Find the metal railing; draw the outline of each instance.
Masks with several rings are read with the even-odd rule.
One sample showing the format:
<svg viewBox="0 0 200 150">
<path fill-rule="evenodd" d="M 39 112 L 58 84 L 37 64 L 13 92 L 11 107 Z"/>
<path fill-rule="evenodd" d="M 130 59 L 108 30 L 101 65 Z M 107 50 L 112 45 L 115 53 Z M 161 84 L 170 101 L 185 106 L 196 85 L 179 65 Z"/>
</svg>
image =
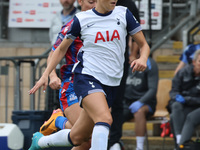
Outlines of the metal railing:
<svg viewBox="0 0 200 150">
<path fill-rule="evenodd" d="M 181 4 L 174 4 L 173 0 L 169 0 L 169 2 L 163 4 L 163 7 L 168 7 L 169 14 L 168 19 L 169 20 L 168 25 L 167 25 L 159 32 L 152 37 L 152 40 L 157 42 L 151 42 L 154 43 L 151 48 L 151 53 L 152 53 L 158 49 L 161 45 L 167 41 L 176 33 L 181 29 L 184 27 L 188 28 L 189 24 L 191 24 L 191 22 L 195 21 L 196 18 L 199 12 L 199 11 L 197 8 L 198 0 L 191 0 L 185 1 L 185 5 L 181 5 L 182 8 L 183 6 L 185 9 L 182 14 L 175 18 L 172 18 L 173 10 L 173 9 L 171 8 L 181 6 L 179 5 Z M 184 40 L 184 38 L 189 38 L 189 31 L 191 30 L 185 31 L 186 32 L 183 36 L 183 41 L 183 45 L 187 45 L 188 44 L 187 42 L 189 41 Z M 174 19 L 176 21 L 171 21 Z M 184 36 L 188 36 L 186 37 L 184 37 Z M 169 5 L 166 5 L 167 4 Z"/>
<path fill-rule="evenodd" d="M 194 38 L 196 34 L 197 35 L 200 31 L 200 15 L 198 18 L 197 16 L 194 22 L 193 20 L 193 22 L 187 29 L 183 30 L 183 47 L 185 47 L 189 44 L 195 43 L 193 42 L 195 41 L 199 41 L 200 41 L 200 39 L 198 39 L 194 40 L 196 39 Z"/>
<path fill-rule="evenodd" d="M 52 90 L 50 91 L 49 92 L 50 88 L 47 88 L 46 93 L 42 92 L 42 88 L 35 93 L 36 94 L 28 95 L 28 90 L 32 88 L 35 84 L 35 83 L 41 76 L 46 66 L 46 60 L 50 51 L 49 47 L 43 54 L 35 56 L 27 56 L 5 57 L 0 57 L 0 114 L 1 113 L 5 114 L 4 118 L 3 120 L 0 116 L 0 122 L 9 122 L 9 113 L 10 115 L 14 109 L 15 111 L 22 110 L 46 110 L 53 109 L 53 108 L 55 104 L 53 103 L 59 104 L 59 103 L 58 99 L 56 99 L 58 95 L 56 90 Z M 64 61 L 61 61 L 59 65 L 57 66 L 59 66 L 63 65 Z M 3 110 L 1 108 L 5 108 L 4 112 L 2 112 Z M 58 76 L 60 75 L 59 71 L 58 73 L 57 71 Z M 11 88 L 14 91 L 10 91 Z M 14 96 L 11 95 L 13 94 Z"/>
<path fill-rule="evenodd" d="M 27 56 L 5 57 L 0 57 L 0 105 L 3 109 L 5 105 L 5 114 L 4 121 L 1 117 L 0 122 L 3 120 L 3 122 L 8 122 L 8 117 L 9 111 L 14 110 L 23 110 L 25 106 L 23 106 L 23 100 L 25 103 L 25 100 L 30 99 L 29 109 L 26 105 L 26 109 L 31 110 L 35 110 L 35 95 L 28 95 L 28 91 L 24 91 L 31 88 L 35 84 L 36 78 L 36 71 L 38 72 L 37 76 L 41 76 L 42 71 L 41 71 L 46 65 L 46 60 L 48 56 L 49 48 L 46 52 L 41 55 L 35 56 Z M 22 82 L 30 86 L 25 89 L 23 89 L 23 87 Z M 37 108 L 39 111 L 40 101 L 41 100 L 38 100 L 38 104 Z M 41 99 L 41 94 L 39 94 L 38 99 Z M 24 78 L 27 78 L 31 80 L 28 80 L 28 81 Z M 43 62 L 40 61 L 44 59 L 45 61 Z M 27 95 L 25 96 L 23 98 L 23 95 Z M 29 70 L 30 72 L 26 71 Z"/>
</svg>

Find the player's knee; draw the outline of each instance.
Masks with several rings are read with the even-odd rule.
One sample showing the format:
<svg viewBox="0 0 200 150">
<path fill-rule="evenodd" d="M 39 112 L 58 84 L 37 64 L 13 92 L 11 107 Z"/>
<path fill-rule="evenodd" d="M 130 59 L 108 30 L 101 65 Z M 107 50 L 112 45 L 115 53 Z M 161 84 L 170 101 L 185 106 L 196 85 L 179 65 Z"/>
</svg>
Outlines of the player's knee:
<svg viewBox="0 0 200 150">
<path fill-rule="evenodd" d="M 104 122 L 110 125 L 111 125 L 113 121 L 112 118 L 111 113 L 109 112 L 106 112 L 102 113 L 102 114 L 95 117 L 93 121 L 96 123 L 99 122 Z"/>
<path fill-rule="evenodd" d="M 85 142 L 89 140 L 88 138 L 84 138 L 83 136 L 79 134 L 80 135 L 75 135 L 71 137 L 71 140 L 74 146 L 78 146 Z"/>
<path fill-rule="evenodd" d="M 105 122 L 109 124 L 110 126 L 112 124 L 113 120 L 111 114 L 107 114 L 106 116 L 106 113 L 103 117 L 102 121 L 100 122 Z"/>
</svg>

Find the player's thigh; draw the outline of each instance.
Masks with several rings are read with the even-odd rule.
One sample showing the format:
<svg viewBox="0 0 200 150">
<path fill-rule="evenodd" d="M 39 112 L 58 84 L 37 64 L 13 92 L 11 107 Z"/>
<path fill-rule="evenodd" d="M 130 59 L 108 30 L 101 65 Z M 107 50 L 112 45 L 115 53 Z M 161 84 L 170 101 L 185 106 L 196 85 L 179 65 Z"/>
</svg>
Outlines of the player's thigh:
<svg viewBox="0 0 200 150">
<path fill-rule="evenodd" d="M 112 118 L 109 107 L 108 106 L 106 98 L 103 92 L 97 92 L 90 94 L 85 97 L 82 101 L 82 105 L 84 109 L 92 119 L 95 122 L 93 123 L 101 122 L 105 122 L 111 125 L 112 123 Z"/>
<path fill-rule="evenodd" d="M 80 114 L 82 108 L 79 106 L 79 103 L 76 103 L 68 107 L 64 110 L 64 113 L 67 118 L 73 127 L 74 124 L 77 120 Z"/>
<path fill-rule="evenodd" d="M 103 85 L 102 83 L 92 76 L 83 74 L 75 74 L 74 85 L 74 89 L 76 93 L 81 105 L 83 108 L 88 114 L 92 119 L 95 122 L 93 123 L 100 122 L 105 122 L 111 125 L 112 121 L 112 119 L 108 105 L 112 104 L 113 99 L 116 87 L 113 88 L 113 87 Z"/>
</svg>

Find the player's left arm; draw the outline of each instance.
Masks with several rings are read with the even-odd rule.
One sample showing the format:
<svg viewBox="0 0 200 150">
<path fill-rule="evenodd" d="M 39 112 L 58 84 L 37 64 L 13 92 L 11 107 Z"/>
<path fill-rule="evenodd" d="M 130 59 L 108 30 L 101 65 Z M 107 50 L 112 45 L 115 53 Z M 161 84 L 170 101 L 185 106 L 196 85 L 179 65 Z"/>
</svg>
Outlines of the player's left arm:
<svg viewBox="0 0 200 150">
<path fill-rule="evenodd" d="M 139 59 L 134 60 L 131 64 L 132 70 L 132 72 L 137 71 L 144 71 L 146 69 L 147 65 L 146 66 L 147 60 L 148 58 L 150 53 L 150 49 L 148 43 L 147 43 L 143 33 L 142 31 L 142 27 L 141 27 L 139 22 L 138 22 L 130 11 L 131 10 L 127 9 L 126 12 L 127 30 L 128 32 L 137 44 L 138 46 L 140 51 L 140 55 Z"/>
<path fill-rule="evenodd" d="M 134 60 L 131 64 L 132 69 L 133 67 L 132 72 L 137 71 L 144 71 L 146 69 L 147 65 L 146 66 L 147 60 L 148 58 L 150 53 L 150 49 L 148 43 L 147 43 L 145 38 L 142 32 L 143 31 L 140 31 L 136 33 L 137 34 L 132 35 L 132 37 L 137 44 L 140 50 L 140 55 L 139 59 Z"/>
</svg>

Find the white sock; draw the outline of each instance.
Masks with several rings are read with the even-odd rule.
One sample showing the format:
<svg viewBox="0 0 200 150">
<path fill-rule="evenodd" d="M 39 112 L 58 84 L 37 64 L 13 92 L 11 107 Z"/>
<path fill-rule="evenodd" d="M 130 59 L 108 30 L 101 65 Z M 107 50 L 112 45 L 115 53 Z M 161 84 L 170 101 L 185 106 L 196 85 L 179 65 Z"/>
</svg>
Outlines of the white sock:
<svg viewBox="0 0 200 150">
<path fill-rule="evenodd" d="M 119 143 L 116 143 L 112 146 L 111 146 L 109 150 L 121 150 L 121 147 Z"/>
<path fill-rule="evenodd" d="M 62 130 L 61 130 L 53 134 L 47 136 L 43 136 L 43 137 L 39 139 L 38 144 L 41 148 L 53 147 L 56 146 L 56 147 L 59 146 L 72 146 L 69 141 L 68 139 L 68 135 L 71 130 L 72 129 L 64 129 Z"/>
<path fill-rule="evenodd" d="M 145 136 L 136 136 L 136 142 L 137 142 L 136 146 L 137 146 L 136 150 L 138 149 L 139 150 L 143 150 L 144 143 L 145 139 Z"/>
<path fill-rule="evenodd" d="M 179 144 L 180 143 L 181 135 L 182 134 L 178 134 L 177 136 L 176 134 L 176 143 Z"/>
<path fill-rule="evenodd" d="M 99 124 L 95 124 L 94 128 L 93 129 L 92 137 L 91 146 L 90 150 L 107 150 L 108 137 L 109 131 L 109 127 L 105 125 Z"/>
</svg>

